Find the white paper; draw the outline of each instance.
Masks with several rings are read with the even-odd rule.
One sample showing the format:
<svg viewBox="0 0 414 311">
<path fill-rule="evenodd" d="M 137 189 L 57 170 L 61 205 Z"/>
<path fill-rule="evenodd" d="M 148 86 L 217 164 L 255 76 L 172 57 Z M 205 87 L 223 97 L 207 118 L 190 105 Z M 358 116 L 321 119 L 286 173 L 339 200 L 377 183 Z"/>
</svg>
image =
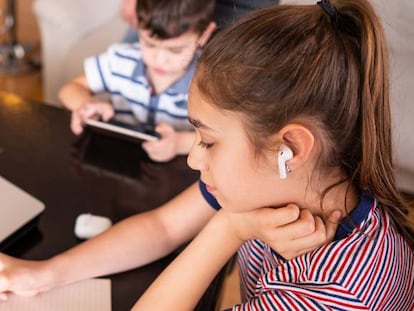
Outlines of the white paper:
<svg viewBox="0 0 414 311">
<path fill-rule="evenodd" d="M 0 302 L 0 311 L 86 311 L 111 311 L 111 284 L 109 279 L 90 279 L 88 280 L 82 281 L 52 290 L 33 297 L 23 297 L 12 294 L 7 302 Z"/>
</svg>

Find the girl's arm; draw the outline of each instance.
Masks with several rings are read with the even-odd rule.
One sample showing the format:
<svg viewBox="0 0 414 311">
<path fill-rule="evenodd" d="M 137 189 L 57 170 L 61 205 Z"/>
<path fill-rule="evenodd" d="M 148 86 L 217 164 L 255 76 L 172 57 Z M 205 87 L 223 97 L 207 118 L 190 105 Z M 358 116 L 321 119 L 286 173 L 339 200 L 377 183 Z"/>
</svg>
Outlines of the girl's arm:
<svg viewBox="0 0 414 311">
<path fill-rule="evenodd" d="M 319 246 L 328 240 L 332 240 L 341 214 L 335 213 L 330 215 L 326 227 L 320 218 L 313 216 L 308 210 L 300 210 L 295 204 L 280 208 L 260 208 L 250 212 L 238 213 L 231 213 L 221 209 L 192 242 L 155 281 L 138 301 L 133 309 L 142 311 L 149 310 L 192 310 L 216 275 L 242 244 L 249 239 L 260 238 L 272 245 L 283 247 L 281 255 L 289 259 Z"/>
<path fill-rule="evenodd" d="M 323 221 L 321 217 L 314 215 L 307 209 L 300 209 L 296 204 L 289 204 L 285 207 L 273 208 L 269 207 L 259 208 L 248 212 L 238 213 L 229 213 L 228 216 L 237 235 L 246 242 L 249 239 L 260 239 L 275 250 L 280 255 L 286 259 L 289 260 L 312 250 L 333 240 L 339 223 L 341 222 L 342 214 L 340 211 L 334 211 Z"/>
<path fill-rule="evenodd" d="M 100 235 L 48 260 L 42 261 L 32 261 L 20 260 L 0 254 L 0 298 L 8 291 L 20 294 L 30 295 L 80 280 L 119 272 L 144 265 L 166 255 L 197 234 L 215 212 L 203 198 L 197 184 L 195 184 L 172 200 L 158 208 L 129 218 L 119 223 Z"/>
<path fill-rule="evenodd" d="M 220 210 L 193 241 L 186 248 L 162 273 L 154 282 L 134 306 L 132 310 L 138 311 L 155 310 L 178 310 L 182 311 L 187 310 L 193 310 L 201 297 L 215 276 L 241 245 L 244 242 L 235 235 L 227 219 L 223 210 Z"/>
</svg>

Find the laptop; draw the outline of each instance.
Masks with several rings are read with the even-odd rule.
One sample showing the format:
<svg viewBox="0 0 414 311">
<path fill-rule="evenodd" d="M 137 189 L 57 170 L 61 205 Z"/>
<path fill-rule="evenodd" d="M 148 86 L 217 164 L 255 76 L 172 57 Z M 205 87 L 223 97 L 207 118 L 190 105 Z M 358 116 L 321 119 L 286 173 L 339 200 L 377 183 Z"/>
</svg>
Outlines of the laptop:
<svg viewBox="0 0 414 311">
<path fill-rule="evenodd" d="M 40 215 L 44 211 L 45 207 L 43 203 L 34 197 L 2 177 L 0 176 L 0 194 L 1 199 L 0 208 L 0 251 L 4 251 L 16 241 L 16 240 L 36 226 Z"/>
</svg>

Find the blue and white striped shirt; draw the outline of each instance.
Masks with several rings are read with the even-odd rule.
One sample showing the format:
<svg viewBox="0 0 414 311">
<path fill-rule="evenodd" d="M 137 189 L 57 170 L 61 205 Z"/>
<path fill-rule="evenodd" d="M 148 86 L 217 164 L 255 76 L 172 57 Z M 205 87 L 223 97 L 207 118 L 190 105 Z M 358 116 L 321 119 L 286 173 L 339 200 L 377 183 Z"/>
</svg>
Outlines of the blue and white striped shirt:
<svg viewBox="0 0 414 311">
<path fill-rule="evenodd" d="M 163 123 L 168 123 L 177 130 L 191 130 L 193 129 L 187 119 L 187 111 L 188 89 L 196 67 L 197 57 L 195 56 L 184 75 L 161 94 L 152 94 L 150 85 L 146 75 L 146 69 L 142 60 L 140 46 L 138 42 L 133 44 L 115 44 L 109 47 L 107 51 L 101 54 L 86 59 L 84 63 L 84 69 L 87 81 L 92 92 L 97 93 L 108 92 L 111 96 L 112 103 L 116 113 L 116 117 L 126 122 L 148 122 L 156 124 Z"/>
</svg>

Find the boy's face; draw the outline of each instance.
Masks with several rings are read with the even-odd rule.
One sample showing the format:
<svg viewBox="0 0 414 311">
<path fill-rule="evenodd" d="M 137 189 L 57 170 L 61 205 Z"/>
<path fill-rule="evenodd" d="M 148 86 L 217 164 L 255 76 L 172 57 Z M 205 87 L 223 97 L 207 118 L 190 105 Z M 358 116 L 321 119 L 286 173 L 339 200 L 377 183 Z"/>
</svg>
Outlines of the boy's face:
<svg viewBox="0 0 414 311">
<path fill-rule="evenodd" d="M 151 37 L 149 30 L 138 29 L 139 33 L 142 56 L 143 61 L 147 68 L 148 72 L 152 78 L 161 78 L 176 77 L 181 75 L 185 72 L 193 57 L 198 45 L 199 35 L 190 31 L 185 33 L 178 37 L 170 39 L 163 39 L 163 40 Z"/>
</svg>

